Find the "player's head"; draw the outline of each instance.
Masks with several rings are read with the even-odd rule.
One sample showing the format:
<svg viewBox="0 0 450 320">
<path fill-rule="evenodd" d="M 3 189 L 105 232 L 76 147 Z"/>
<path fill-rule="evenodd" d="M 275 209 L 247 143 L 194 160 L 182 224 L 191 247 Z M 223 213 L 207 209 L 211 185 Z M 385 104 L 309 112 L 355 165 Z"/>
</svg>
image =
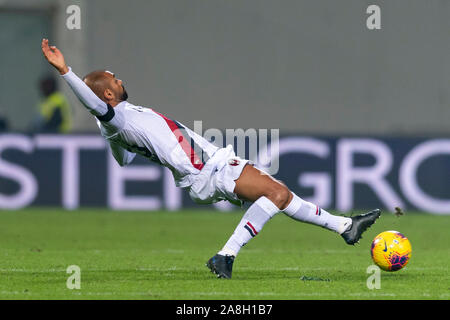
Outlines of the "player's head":
<svg viewBox="0 0 450 320">
<path fill-rule="evenodd" d="M 126 101 L 128 99 L 128 95 L 123 85 L 122 80 L 116 78 L 115 74 L 109 71 L 103 70 L 97 70 L 99 71 L 94 71 L 85 76 L 83 80 L 94 93 L 102 100 L 107 103 L 118 103 L 122 101 Z"/>
</svg>

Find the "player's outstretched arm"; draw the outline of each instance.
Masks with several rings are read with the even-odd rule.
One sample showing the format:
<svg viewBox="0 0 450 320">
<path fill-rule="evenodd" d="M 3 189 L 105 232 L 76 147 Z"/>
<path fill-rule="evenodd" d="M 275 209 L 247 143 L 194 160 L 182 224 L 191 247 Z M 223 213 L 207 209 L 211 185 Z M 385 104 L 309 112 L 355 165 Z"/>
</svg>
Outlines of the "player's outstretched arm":
<svg viewBox="0 0 450 320">
<path fill-rule="evenodd" d="M 101 116 L 106 114 L 108 110 L 107 104 L 98 97 L 76 74 L 72 72 L 71 68 L 67 66 L 63 55 L 59 49 L 54 46 L 49 46 L 48 39 L 43 39 L 41 45 L 43 54 L 46 59 L 61 75 L 71 88 L 75 94 L 82 103 L 89 111 L 92 114 L 96 116 Z"/>
<path fill-rule="evenodd" d="M 41 45 L 42 50 L 43 54 L 46 59 L 61 75 L 66 74 L 69 70 L 65 62 L 64 56 L 63 55 L 59 49 L 54 46 L 49 46 L 48 41 L 48 39 L 43 39 Z"/>
</svg>

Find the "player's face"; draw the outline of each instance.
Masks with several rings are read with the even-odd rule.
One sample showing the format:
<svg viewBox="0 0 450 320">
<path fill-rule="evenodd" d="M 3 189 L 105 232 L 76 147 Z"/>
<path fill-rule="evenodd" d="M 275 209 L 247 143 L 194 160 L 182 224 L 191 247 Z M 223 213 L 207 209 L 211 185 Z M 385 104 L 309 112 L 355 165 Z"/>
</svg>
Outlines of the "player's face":
<svg viewBox="0 0 450 320">
<path fill-rule="evenodd" d="M 126 101 L 128 98 L 128 94 L 125 88 L 124 88 L 122 80 L 116 78 L 115 74 L 110 74 L 111 78 L 110 83 L 111 88 L 118 100 L 122 101 Z"/>
</svg>

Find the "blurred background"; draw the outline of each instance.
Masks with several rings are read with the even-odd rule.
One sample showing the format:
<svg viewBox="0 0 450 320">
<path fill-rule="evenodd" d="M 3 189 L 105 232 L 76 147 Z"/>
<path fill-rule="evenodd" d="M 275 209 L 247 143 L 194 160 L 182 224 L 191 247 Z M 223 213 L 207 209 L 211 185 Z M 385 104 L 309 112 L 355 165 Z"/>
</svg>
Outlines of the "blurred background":
<svg viewBox="0 0 450 320">
<path fill-rule="evenodd" d="M 80 77 L 95 69 L 110 69 L 123 81 L 133 104 L 151 107 L 192 127 L 195 120 L 202 120 L 203 128 L 254 128 L 279 129 L 283 148 L 278 176 L 296 192 L 324 206 L 346 211 L 375 206 L 392 210 L 396 205 L 436 213 L 450 213 L 450 139 L 450 80 L 450 43 L 448 39 L 450 27 L 450 0 L 400 0 L 394 1 L 336 0 L 251 0 L 235 1 L 213 0 L 134 0 L 130 1 L 110 0 L 0 0 L 0 89 L 0 127 L 5 133 L 0 136 L 0 208 L 19 208 L 31 205 L 60 206 L 71 209 L 81 206 L 101 206 L 142 209 L 163 208 L 175 209 L 193 205 L 185 195 L 174 189 L 166 172 L 139 158 L 134 166 L 141 174 L 117 168 L 110 160 L 93 118 L 80 105 L 68 87 L 48 65 L 41 54 L 40 43 L 45 36 L 65 54 L 67 62 Z M 373 3 L 380 8 L 380 29 L 370 30 L 366 24 L 371 15 L 367 10 Z M 92 169 L 92 163 L 103 164 Z"/>
</svg>

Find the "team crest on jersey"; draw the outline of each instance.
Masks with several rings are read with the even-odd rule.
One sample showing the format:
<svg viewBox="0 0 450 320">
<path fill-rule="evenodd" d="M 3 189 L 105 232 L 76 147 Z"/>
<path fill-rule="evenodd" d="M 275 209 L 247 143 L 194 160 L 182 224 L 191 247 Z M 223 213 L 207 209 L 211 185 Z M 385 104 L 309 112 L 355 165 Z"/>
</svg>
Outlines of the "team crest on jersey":
<svg viewBox="0 0 450 320">
<path fill-rule="evenodd" d="M 240 160 L 236 158 L 232 158 L 228 160 L 228 164 L 232 166 L 238 166 L 240 164 Z"/>
</svg>

